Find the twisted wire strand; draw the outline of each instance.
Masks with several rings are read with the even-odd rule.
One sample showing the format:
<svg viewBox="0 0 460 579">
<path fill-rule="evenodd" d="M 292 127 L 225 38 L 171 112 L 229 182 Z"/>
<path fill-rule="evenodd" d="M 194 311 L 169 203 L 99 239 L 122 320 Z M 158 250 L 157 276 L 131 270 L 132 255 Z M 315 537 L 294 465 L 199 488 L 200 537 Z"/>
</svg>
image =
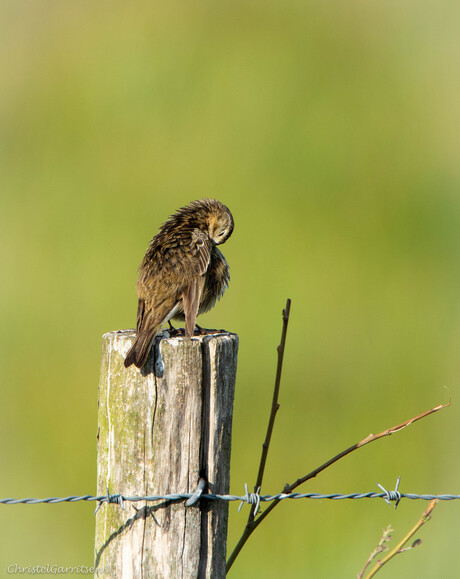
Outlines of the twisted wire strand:
<svg viewBox="0 0 460 579">
<path fill-rule="evenodd" d="M 323 494 L 319 493 L 280 493 L 273 495 L 261 495 L 257 493 L 247 493 L 243 496 L 234 495 L 202 494 L 198 500 L 219 500 L 227 502 L 238 501 L 255 507 L 260 503 L 290 499 L 337 500 L 376 498 L 382 498 L 395 501 L 399 499 L 422 500 L 430 501 L 436 499 L 445 501 L 460 499 L 460 495 L 450 494 L 419 494 L 398 492 L 394 495 L 395 491 L 355 493 L 344 494 L 338 493 Z M 21 499 L 9 498 L 0 499 L 0 504 L 8 505 L 25 504 L 55 504 L 67 502 L 73 503 L 81 501 L 95 501 L 102 505 L 104 503 L 113 503 L 121 505 L 126 502 L 185 501 L 193 497 L 195 493 L 181 493 L 162 495 L 140 496 L 125 496 L 117 493 L 99 496 L 89 495 L 75 495 L 64 497 L 34 498 L 25 498 Z"/>
</svg>

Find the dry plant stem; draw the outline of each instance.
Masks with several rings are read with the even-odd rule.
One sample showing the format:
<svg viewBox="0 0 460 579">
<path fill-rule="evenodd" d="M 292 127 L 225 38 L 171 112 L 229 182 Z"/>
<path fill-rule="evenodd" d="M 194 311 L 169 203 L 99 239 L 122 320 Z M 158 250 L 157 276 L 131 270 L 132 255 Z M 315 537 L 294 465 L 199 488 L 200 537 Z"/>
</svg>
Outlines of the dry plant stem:
<svg viewBox="0 0 460 579">
<path fill-rule="evenodd" d="M 387 429 L 377 434 L 371 434 L 362 440 L 346 449 L 335 456 L 303 477 L 299 478 L 293 483 L 284 487 L 283 492 L 288 494 L 305 482 L 315 477 L 320 473 L 339 460 L 354 451 L 370 443 L 400 431 L 417 421 L 444 408 L 450 406 L 450 402 L 443 405 L 439 405 L 431 409 L 401 423 L 393 427 Z M 245 527 L 243 534 L 231 555 L 227 563 L 227 573 L 231 566 L 247 540 L 257 527 L 270 513 L 275 507 L 279 504 L 280 500 L 274 500 L 266 509 L 262 514 Z"/>
<path fill-rule="evenodd" d="M 262 446 L 262 452 L 257 480 L 254 486 L 254 492 L 258 492 L 262 484 L 265 467 L 271 438 L 275 420 L 276 414 L 280 406 L 278 402 L 279 393 L 284 353 L 291 304 L 291 300 L 287 299 L 286 308 L 282 311 L 283 325 L 281 339 L 280 343 L 277 348 L 278 358 L 277 369 L 272 404 L 270 416 L 265 440 Z M 255 514 L 252 508 L 249 520 L 253 520 L 256 513 Z"/>
<path fill-rule="evenodd" d="M 290 312 L 291 300 L 287 298 L 286 306 L 282 313 L 283 325 L 280 343 L 277 348 L 278 358 L 276 375 L 270 416 L 265 439 L 262 447 L 262 451 L 257 479 L 253 489 L 255 493 L 259 492 L 262 485 L 263 477 L 267 458 L 276 415 L 280 406 L 278 402 L 286 338 Z M 249 514 L 247 523 L 239 542 L 237 546 L 232 553 L 227 563 L 226 572 L 228 573 L 236 557 L 252 532 L 254 521 L 256 515 L 255 508 L 251 508 Z"/>
<path fill-rule="evenodd" d="M 391 541 L 391 537 L 390 533 L 394 531 L 389 524 L 388 527 L 384 530 L 381 538 L 376 548 L 372 551 L 362 570 L 357 574 L 357 579 L 362 579 L 366 570 L 372 561 L 376 556 L 376 555 L 385 551 L 389 548 L 385 543 Z"/>
<path fill-rule="evenodd" d="M 387 429 L 377 434 L 370 434 L 364 439 L 338 454 L 319 467 L 290 485 L 285 486 L 284 492 L 291 492 L 296 488 L 308 480 L 317 476 L 321 472 L 348 454 L 355 450 L 379 439 L 398 432 L 409 426 L 413 423 L 446 407 L 450 406 L 450 402 L 446 404 L 437 406 L 397 425 Z"/>
<path fill-rule="evenodd" d="M 401 550 L 404 546 L 410 539 L 430 518 L 431 513 L 438 502 L 437 500 L 430 501 L 430 503 L 426 511 L 422 515 L 420 519 L 416 524 L 402 540 L 397 544 L 395 548 L 391 551 L 382 559 L 377 562 L 377 563 L 366 577 L 365 579 L 371 579 L 377 572 L 381 568 L 396 555 L 401 552 Z"/>
<path fill-rule="evenodd" d="M 290 485 L 286 485 L 283 490 L 284 493 L 292 492 L 296 488 L 308 480 L 315 477 L 321 472 L 348 454 L 367 444 L 375 441 L 383 437 L 388 436 L 399 431 L 413 423 L 429 415 L 450 405 L 450 403 L 437 406 L 421 414 L 398 425 L 388 429 L 378 434 L 371 434 L 361 441 L 343 451 L 319 467 Z M 281 501 L 277 500 L 271 503 L 267 509 L 253 522 L 252 532 L 262 521 L 276 506 Z"/>
</svg>

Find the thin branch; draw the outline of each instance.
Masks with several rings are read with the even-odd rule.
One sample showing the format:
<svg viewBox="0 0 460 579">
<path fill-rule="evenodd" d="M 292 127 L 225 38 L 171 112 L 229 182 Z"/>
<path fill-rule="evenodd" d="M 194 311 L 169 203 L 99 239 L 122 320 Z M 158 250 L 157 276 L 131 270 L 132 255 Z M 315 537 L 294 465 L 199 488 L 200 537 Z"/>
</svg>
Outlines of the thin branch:
<svg viewBox="0 0 460 579">
<path fill-rule="evenodd" d="M 366 445 L 379 439 L 401 431 L 415 422 L 449 406 L 450 402 L 446 404 L 437 406 L 412 418 L 407 420 L 402 423 L 387 429 L 377 434 L 370 434 L 365 438 L 341 452 L 329 460 L 306 475 L 298 479 L 293 483 L 284 487 L 283 493 L 289 493 L 305 482 L 315 477 L 320 473 L 339 460 L 354 451 Z M 263 520 L 270 514 L 275 507 L 279 504 L 280 500 L 275 500 L 268 506 L 266 510 L 257 517 L 251 524 L 247 524 L 239 541 L 231 555 L 227 564 L 227 573 L 239 553 L 249 537 Z"/>
<path fill-rule="evenodd" d="M 372 442 L 384 437 L 389 436 L 402 430 L 419 420 L 444 408 L 450 406 L 450 402 L 443 405 L 442 404 L 435 407 L 397 425 L 387 429 L 377 434 L 369 434 L 367 437 L 338 454 L 325 463 L 290 485 L 285 487 L 284 492 L 291 492 L 296 488 L 305 482 L 317 476 L 321 472 L 348 454 Z"/>
<path fill-rule="evenodd" d="M 420 519 L 404 538 L 397 544 L 395 548 L 386 555 L 383 559 L 379 560 L 370 572 L 365 579 L 370 579 L 389 561 L 398 554 L 407 550 L 402 548 L 410 539 L 431 517 L 431 513 L 438 502 L 437 500 L 430 501 L 430 503 L 426 511 L 422 515 Z M 414 547 L 420 543 L 420 541 L 415 541 L 409 549 Z"/>
<path fill-rule="evenodd" d="M 389 546 L 385 543 L 391 542 L 391 537 L 390 533 L 394 531 L 393 530 L 390 524 L 383 532 L 382 536 L 376 548 L 372 551 L 362 570 L 357 574 L 357 579 L 362 579 L 366 570 L 372 561 L 378 554 L 388 550 Z"/>
<path fill-rule="evenodd" d="M 366 438 L 345 450 L 340 453 L 322 465 L 303 477 L 299 479 L 290 485 L 285 485 L 283 492 L 286 493 L 292 492 L 296 488 L 305 482 L 315 477 L 320 473 L 343 457 L 367 444 L 375 441 L 381 438 L 400 431 L 413 423 L 429 415 L 450 405 L 450 402 L 444 405 L 440 405 L 400 424 L 375 435 L 371 434 Z M 262 521 L 277 505 L 280 501 L 272 502 L 267 509 L 255 520 L 251 530 L 252 533 Z"/>
<path fill-rule="evenodd" d="M 408 551 L 416 547 L 422 543 L 422 540 L 420 539 L 416 539 L 409 547 L 403 548 L 398 551 L 398 554 L 401 553 Z"/>
<path fill-rule="evenodd" d="M 276 414 L 280 406 L 278 401 L 284 353 L 291 304 L 291 300 L 287 298 L 286 308 L 282 311 L 283 325 L 281 339 L 280 343 L 277 348 L 278 358 L 277 369 L 272 404 L 270 416 L 265 440 L 262 446 L 262 452 L 257 480 L 254 486 L 254 492 L 258 492 L 258 490 L 262 485 L 263 478 L 270 442 L 275 420 Z"/>
<path fill-rule="evenodd" d="M 291 300 L 287 299 L 286 306 L 282 313 L 283 324 L 280 343 L 277 348 L 278 358 L 276 375 L 272 403 L 270 415 L 265 439 L 262 446 L 262 450 L 259 468 L 256 482 L 254 486 L 254 493 L 259 493 L 262 485 L 265 467 L 275 420 L 277 412 L 280 406 L 278 402 L 283 362 L 290 311 L 291 304 Z M 252 532 L 255 517 L 256 515 L 256 507 L 250 509 L 248 520 L 240 540 L 228 560 L 226 570 L 227 574 L 241 549 Z"/>
</svg>

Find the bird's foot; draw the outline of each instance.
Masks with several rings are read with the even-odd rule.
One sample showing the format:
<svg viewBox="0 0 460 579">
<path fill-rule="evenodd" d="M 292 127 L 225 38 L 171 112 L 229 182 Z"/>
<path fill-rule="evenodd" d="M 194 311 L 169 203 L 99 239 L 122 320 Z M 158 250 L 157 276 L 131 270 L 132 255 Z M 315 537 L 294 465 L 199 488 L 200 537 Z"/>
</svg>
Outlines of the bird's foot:
<svg viewBox="0 0 460 579">
<path fill-rule="evenodd" d="M 183 328 L 175 328 L 171 326 L 171 327 L 168 331 L 170 337 L 181 337 L 185 336 L 185 329 Z"/>
<path fill-rule="evenodd" d="M 197 324 L 195 324 L 195 329 L 194 334 L 197 335 L 201 335 L 214 334 L 222 332 L 224 330 L 210 329 L 203 328 Z"/>
</svg>

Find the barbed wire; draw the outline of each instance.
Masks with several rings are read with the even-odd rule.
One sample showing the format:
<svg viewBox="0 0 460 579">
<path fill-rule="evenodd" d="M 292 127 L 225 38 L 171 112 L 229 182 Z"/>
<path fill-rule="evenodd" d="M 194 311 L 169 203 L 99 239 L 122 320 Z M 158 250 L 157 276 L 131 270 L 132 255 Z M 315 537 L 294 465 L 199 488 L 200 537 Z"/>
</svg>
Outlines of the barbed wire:
<svg viewBox="0 0 460 579">
<path fill-rule="evenodd" d="M 176 502 L 187 501 L 186 506 L 190 507 L 196 504 L 201 500 L 219 500 L 227 502 L 240 501 L 239 512 L 244 504 L 253 505 L 256 513 L 261 503 L 290 499 L 337 500 L 346 500 L 382 498 L 388 503 L 395 502 L 395 509 L 402 499 L 419 500 L 425 500 L 430 501 L 435 499 L 444 501 L 460 499 L 460 495 L 450 494 L 425 494 L 403 493 L 398 490 L 399 478 L 394 491 L 388 491 L 378 483 L 378 485 L 384 492 L 351 493 L 347 494 L 335 493 L 326 494 L 318 493 L 280 493 L 272 495 L 260 495 L 259 492 L 250 493 L 245 483 L 245 496 L 232 495 L 203 494 L 204 487 L 202 481 L 199 482 L 197 490 L 193 493 L 183 493 L 143 496 L 125 496 L 118 493 L 112 494 L 107 491 L 106 495 L 97 496 L 91 495 L 77 495 L 64 497 L 32 498 L 15 499 L 11 498 L 0 499 L 0 504 L 10 505 L 23 504 L 54 504 L 66 502 L 74 503 L 81 501 L 94 501 L 98 503 L 95 512 L 105 503 L 112 503 L 117 504 L 124 508 L 124 502 L 148 502 L 165 501 Z"/>
</svg>

